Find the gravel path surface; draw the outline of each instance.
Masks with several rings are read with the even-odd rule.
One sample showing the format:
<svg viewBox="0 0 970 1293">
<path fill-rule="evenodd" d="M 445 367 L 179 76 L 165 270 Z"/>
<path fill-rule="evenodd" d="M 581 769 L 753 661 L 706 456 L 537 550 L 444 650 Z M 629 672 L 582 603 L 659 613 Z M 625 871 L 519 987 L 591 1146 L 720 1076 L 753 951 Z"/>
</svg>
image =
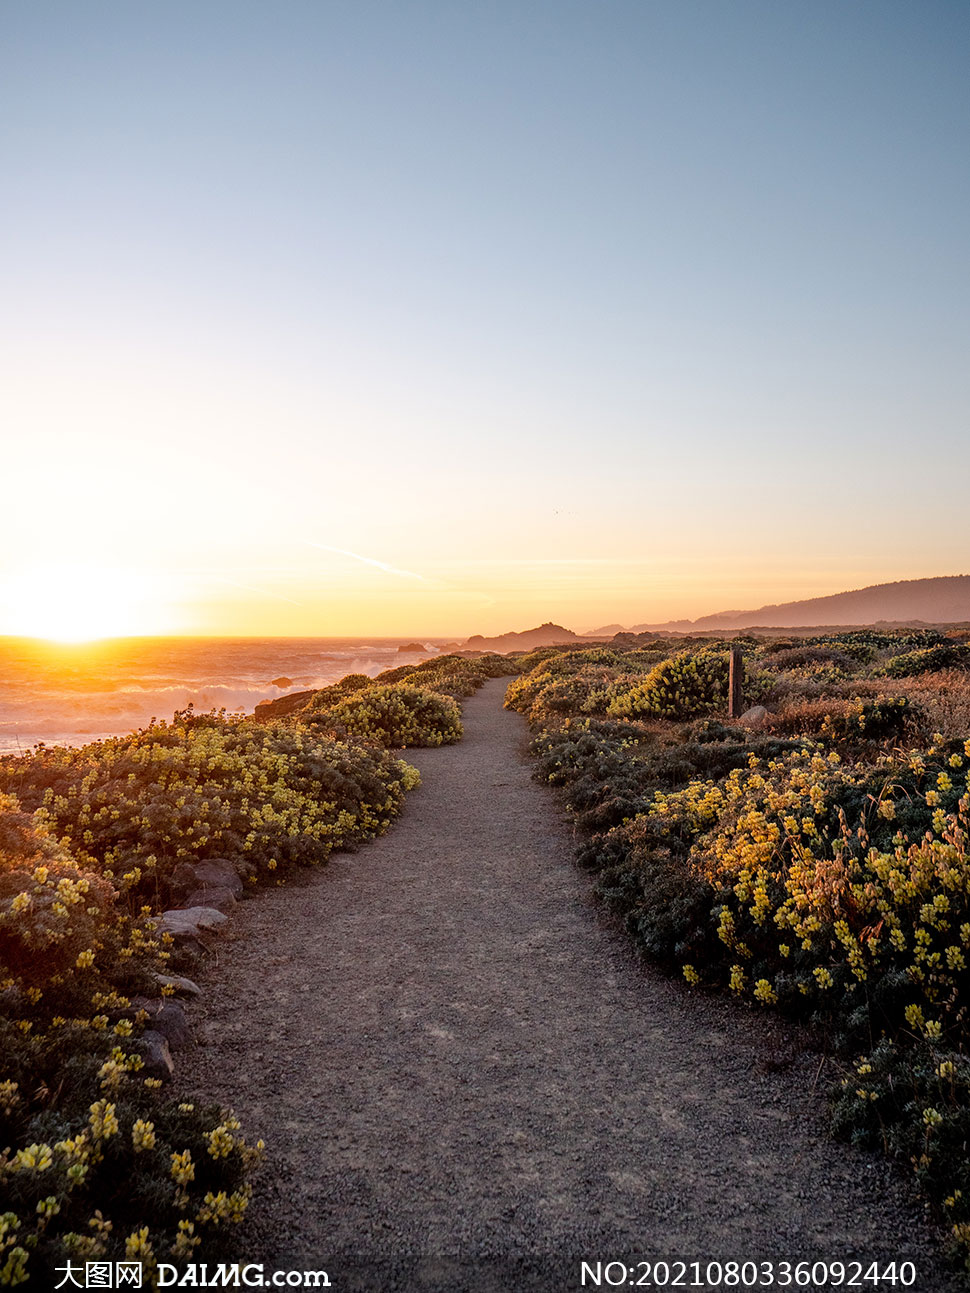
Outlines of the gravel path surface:
<svg viewBox="0 0 970 1293">
<path fill-rule="evenodd" d="M 531 781 L 522 719 L 500 708 L 506 682 L 496 679 L 465 704 L 465 738 L 459 746 L 409 753 L 425 781 L 389 835 L 290 886 L 243 904 L 204 984 L 210 1044 L 182 1056 L 178 1084 L 234 1106 L 249 1134 L 270 1145 L 238 1256 L 281 1269 L 327 1269 L 336 1290 L 549 1291 L 580 1289 L 579 1261 L 904 1258 L 917 1263 L 919 1293 L 966 1288 L 943 1268 L 906 1185 L 884 1165 L 826 1139 L 822 1101 L 812 1091 L 819 1057 L 798 1054 L 776 1020 L 699 996 L 643 967 L 592 898 L 555 795 Z"/>
</svg>

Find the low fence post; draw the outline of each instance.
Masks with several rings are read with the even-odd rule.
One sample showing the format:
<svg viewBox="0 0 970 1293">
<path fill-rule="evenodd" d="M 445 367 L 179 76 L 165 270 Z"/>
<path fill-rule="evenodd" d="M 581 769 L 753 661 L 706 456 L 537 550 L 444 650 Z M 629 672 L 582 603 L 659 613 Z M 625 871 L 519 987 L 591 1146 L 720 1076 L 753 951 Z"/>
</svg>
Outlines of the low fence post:
<svg viewBox="0 0 970 1293">
<path fill-rule="evenodd" d="M 738 718 L 743 711 L 743 658 L 740 646 L 731 645 L 730 653 L 728 699 L 728 718 Z"/>
</svg>

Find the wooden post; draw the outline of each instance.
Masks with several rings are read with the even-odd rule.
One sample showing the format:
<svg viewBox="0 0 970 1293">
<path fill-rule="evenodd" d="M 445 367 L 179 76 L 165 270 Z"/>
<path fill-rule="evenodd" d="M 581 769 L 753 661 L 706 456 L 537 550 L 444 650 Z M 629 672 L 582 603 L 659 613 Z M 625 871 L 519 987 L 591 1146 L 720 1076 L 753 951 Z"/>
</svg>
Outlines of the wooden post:
<svg viewBox="0 0 970 1293">
<path fill-rule="evenodd" d="M 741 648 L 735 645 L 731 645 L 730 652 L 728 702 L 728 718 L 738 718 L 743 711 L 743 673 L 744 669 Z"/>
</svg>

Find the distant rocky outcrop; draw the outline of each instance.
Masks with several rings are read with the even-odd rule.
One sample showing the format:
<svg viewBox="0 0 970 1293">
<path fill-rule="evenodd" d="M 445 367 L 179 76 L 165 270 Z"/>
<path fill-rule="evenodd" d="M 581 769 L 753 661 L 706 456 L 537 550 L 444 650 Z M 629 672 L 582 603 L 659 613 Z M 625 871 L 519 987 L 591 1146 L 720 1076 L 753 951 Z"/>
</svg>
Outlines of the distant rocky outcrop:
<svg viewBox="0 0 970 1293">
<path fill-rule="evenodd" d="M 474 635 L 463 644 L 463 649 L 473 651 L 491 651 L 501 653 L 516 651 L 528 651 L 542 646 L 559 645 L 584 641 L 580 636 L 558 624 L 547 622 L 535 628 L 519 632 L 510 632 L 494 637 L 485 637 L 481 635 Z"/>
<path fill-rule="evenodd" d="M 422 642 L 413 642 L 398 647 L 398 652 L 410 654 L 426 653 L 427 649 Z"/>
<path fill-rule="evenodd" d="M 303 709 L 315 692 L 310 690 L 288 694 L 274 699 L 258 702 L 255 708 L 254 717 L 258 722 L 266 722 L 284 718 Z"/>
</svg>

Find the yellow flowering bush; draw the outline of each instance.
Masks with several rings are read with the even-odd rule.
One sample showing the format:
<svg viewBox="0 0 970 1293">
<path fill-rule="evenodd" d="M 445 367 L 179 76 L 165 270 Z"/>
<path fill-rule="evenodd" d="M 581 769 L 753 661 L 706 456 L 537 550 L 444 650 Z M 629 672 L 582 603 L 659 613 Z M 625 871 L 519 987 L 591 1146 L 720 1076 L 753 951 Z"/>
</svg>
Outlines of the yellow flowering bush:
<svg viewBox="0 0 970 1293">
<path fill-rule="evenodd" d="M 490 652 L 477 656 L 463 656 L 451 654 L 434 657 L 418 665 L 401 666 L 378 674 L 371 685 L 382 686 L 400 682 L 451 697 L 457 700 L 470 696 L 488 679 L 518 673 L 519 665 L 509 657 Z"/>
<path fill-rule="evenodd" d="M 238 1195 L 254 1156 L 231 1115 L 212 1107 L 165 1103 L 157 1080 L 141 1078 L 140 1025 L 124 1017 L 111 1027 L 107 1012 L 129 1007 L 129 993 L 145 988 L 166 962 L 144 913 L 132 918 L 105 876 L 82 864 L 65 843 L 56 841 L 40 818 L 29 816 L 9 793 L 0 796 L 0 1284 L 32 1282 L 36 1287 L 51 1286 L 53 1269 L 69 1260 L 122 1257 L 134 1247 L 144 1256 L 182 1252 L 186 1224 L 203 1236 L 221 1233 L 206 1201 L 207 1193 Z M 197 1183 L 172 1179 L 165 1165 L 173 1152 L 206 1158 Z"/>
<path fill-rule="evenodd" d="M 168 880 L 180 861 L 217 857 L 232 860 L 244 877 L 323 861 L 333 849 L 354 846 L 384 831 L 402 806 L 407 783 L 414 784 L 414 770 L 380 750 L 342 742 L 302 726 L 285 726 L 186 710 L 131 736 L 114 738 L 74 749 L 47 747 L 27 757 L 0 759 L 0 790 L 10 791 L 59 837 L 69 840 L 75 858 L 104 877 L 126 896 L 131 910 L 168 904 Z"/>
<path fill-rule="evenodd" d="M 896 655 L 889 660 L 883 670 L 886 676 L 896 678 L 907 677 L 949 669 L 970 670 L 970 647 L 962 643 L 950 642 L 941 642 L 934 645 Z"/>
<path fill-rule="evenodd" d="M 24 812 L 15 797 L 0 792 L 0 1002 L 8 1015 L 15 1012 L 23 1020 L 46 1022 L 54 1014 L 92 1013 L 93 1000 L 138 989 L 147 983 L 147 970 L 156 964 L 159 946 L 144 912 L 133 917 L 117 906 L 115 889 L 101 873 L 81 865 L 49 832 L 43 822 Z"/>
<path fill-rule="evenodd" d="M 728 654 L 722 649 L 707 647 L 700 650 L 688 649 L 655 665 L 642 679 L 617 692 L 608 704 L 607 713 L 614 717 L 683 719 L 710 712 L 725 701 L 729 677 Z"/>
<path fill-rule="evenodd" d="M 337 731 L 384 748 L 403 748 L 411 746 L 436 746 L 461 740 L 462 729 L 459 705 L 453 698 L 402 683 L 367 688 L 347 698 L 326 712 L 325 718 Z"/>
<path fill-rule="evenodd" d="M 351 738 L 387 748 L 442 744 L 461 739 L 460 710 L 455 702 L 470 695 L 488 679 L 518 672 L 516 664 L 506 657 L 489 652 L 472 658 L 453 654 L 434 657 L 420 664 L 398 666 L 371 678 L 361 674 L 348 675 L 336 683 L 315 691 L 285 696 L 257 707 L 257 716 L 261 722 L 282 722 L 332 734 L 334 729 Z"/>
<path fill-rule="evenodd" d="M 954 1239 L 970 1253 L 970 967 L 970 740 L 951 723 L 927 744 L 924 692 L 913 705 L 911 688 L 893 692 L 886 662 L 910 654 L 905 666 L 954 661 L 939 633 L 864 632 L 749 647 L 769 710 L 754 731 L 713 717 L 685 726 L 683 717 L 722 704 L 722 676 L 695 663 L 717 652 L 686 645 L 651 670 L 629 668 L 609 707 L 610 722 L 585 718 L 580 688 L 559 688 L 563 711 L 536 702 L 569 669 L 563 656 L 547 655 L 510 688 L 508 703 L 528 713 L 537 729 L 532 745 L 540 778 L 563 788 L 568 806 L 588 833 L 580 844 L 579 861 L 597 874 L 597 885 L 647 953 L 694 985 L 720 989 L 762 1008 L 780 1008 L 825 1029 L 838 1054 L 854 1066 L 835 1102 L 835 1129 L 863 1144 L 882 1146 L 912 1165 L 929 1198 L 948 1219 Z"/>
<path fill-rule="evenodd" d="M 542 691 L 557 680 L 551 669 L 537 667 L 523 674 L 513 680 L 506 689 L 504 703 L 506 708 L 513 709 L 531 718 L 532 707 Z"/>
</svg>

